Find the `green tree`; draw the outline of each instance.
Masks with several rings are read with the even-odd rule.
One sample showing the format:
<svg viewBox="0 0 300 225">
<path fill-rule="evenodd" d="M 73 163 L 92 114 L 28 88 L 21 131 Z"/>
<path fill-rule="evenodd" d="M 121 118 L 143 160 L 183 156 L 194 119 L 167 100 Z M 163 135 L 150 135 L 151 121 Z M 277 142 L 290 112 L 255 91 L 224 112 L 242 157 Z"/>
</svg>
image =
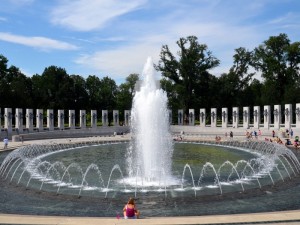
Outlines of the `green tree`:
<svg viewBox="0 0 300 225">
<path fill-rule="evenodd" d="M 186 38 L 180 38 L 177 44 L 179 48 L 178 55 L 178 59 L 172 54 L 167 45 L 162 46 L 159 63 L 154 67 L 159 71 L 161 71 L 163 77 L 171 81 L 174 86 L 174 91 L 179 93 L 175 93 L 182 98 L 182 106 L 187 114 L 189 108 L 194 107 L 195 100 L 200 97 L 195 95 L 195 90 L 201 87 L 205 86 L 209 76 L 208 70 L 209 70 L 219 65 L 219 60 L 215 57 L 214 57 L 205 44 L 199 44 L 196 36 L 190 36 Z"/>
<path fill-rule="evenodd" d="M 247 49 L 240 47 L 242 48 L 235 49 L 235 53 L 233 57 L 233 65 L 230 69 L 228 74 L 225 73 L 220 76 L 219 80 L 220 84 L 220 88 L 218 92 L 221 98 L 220 100 L 224 106 L 231 108 L 234 106 L 249 104 L 248 101 L 249 99 L 245 96 L 248 96 L 247 92 L 251 83 L 254 72 L 249 72 L 250 67 L 253 65 L 253 53 L 250 51 L 245 50 Z"/>
<path fill-rule="evenodd" d="M 120 84 L 118 88 L 118 90 L 116 94 L 116 108 L 120 110 L 120 118 L 124 118 L 124 110 L 130 110 L 132 106 L 132 101 L 133 101 L 135 85 L 136 83 L 139 79 L 139 75 L 137 74 L 130 74 L 126 79 L 125 83 Z"/>
<path fill-rule="evenodd" d="M 299 89 L 299 75 L 300 53 L 300 42 L 291 43 L 287 35 L 285 34 L 280 34 L 277 36 L 272 36 L 267 40 L 262 43 L 259 47 L 255 48 L 254 52 L 255 66 L 258 71 L 260 71 L 264 80 L 265 101 L 269 104 L 275 104 L 287 102 L 289 101 L 290 91 L 292 89 Z"/>
<path fill-rule="evenodd" d="M 116 97 L 118 90 L 115 81 L 110 78 L 106 76 L 107 77 L 103 77 L 100 81 L 100 96 L 101 108 L 103 109 L 107 109 L 109 112 L 108 119 L 110 124 L 112 120 L 112 110 L 116 109 Z"/>
</svg>

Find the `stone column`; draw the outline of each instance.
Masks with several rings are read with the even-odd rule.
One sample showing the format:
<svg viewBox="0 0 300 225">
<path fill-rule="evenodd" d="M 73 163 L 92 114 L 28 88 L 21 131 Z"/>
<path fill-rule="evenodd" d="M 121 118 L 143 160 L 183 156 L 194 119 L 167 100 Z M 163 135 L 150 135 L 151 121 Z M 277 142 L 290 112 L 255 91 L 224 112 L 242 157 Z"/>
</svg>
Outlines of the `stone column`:
<svg viewBox="0 0 300 225">
<path fill-rule="evenodd" d="M 86 110 L 80 110 L 80 128 L 86 128 Z"/>
<path fill-rule="evenodd" d="M 4 127 L 7 131 L 8 134 L 11 134 L 12 132 L 12 109 L 10 108 L 5 108 L 5 113 L 4 115 L 5 119 L 4 123 Z"/>
<path fill-rule="evenodd" d="M 254 128 L 259 129 L 260 125 L 261 118 L 260 113 L 260 106 L 254 106 L 253 115 L 254 119 L 253 117 L 254 121 L 253 119 L 254 123 Z"/>
<path fill-rule="evenodd" d="M 43 131 L 43 109 L 37 109 L 36 112 L 36 127 L 39 131 Z"/>
<path fill-rule="evenodd" d="M 274 129 L 280 129 L 280 125 L 282 121 L 281 112 L 281 105 L 275 105 L 274 108 L 274 113 L 273 111 L 274 117 Z"/>
<path fill-rule="evenodd" d="M 238 128 L 239 124 L 239 108 L 237 107 L 233 107 L 232 120 L 233 121 L 232 124 L 233 128 Z"/>
<path fill-rule="evenodd" d="M 129 110 L 125 110 L 124 113 L 124 125 L 126 126 L 130 126 L 131 111 Z"/>
<path fill-rule="evenodd" d="M 188 114 L 189 118 L 189 124 L 190 126 L 194 126 L 195 124 L 195 114 L 194 109 L 189 109 L 189 116 Z"/>
<path fill-rule="evenodd" d="M 200 111 L 200 112 L 199 116 L 200 114 L 199 118 L 200 122 L 200 127 L 205 127 L 206 125 L 206 109 L 205 108 L 201 108 Z"/>
<path fill-rule="evenodd" d="M 217 127 L 217 109 L 215 108 L 211 108 L 211 127 Z"/>
<path fill-rule="evenodd" d="M 49 131 L 53 131 L 54 129 L 54 116 L 53 109 L 47 109 L 47 127 Z"/>
<path fill-rule="evenodd" d="M 183 114 L 184 116 L 183 111 L 183 109 L 179 109 L 178 112 L 178 125 L 183 125 L 184 118 Z"/>
<path fill-rule="evenodd" d="M 96 129 L 97 127 L 97 110 L 91 110 L 91 128 L 92 128 Z"/>
<path fill-rule="evenodd" d="M 69 128 L 71 129 L 75 129 L 75 110 L 69 110 Z"/>
<path fill-rule="evenodd" d="M 26 109 L 26 127 L 30 133 L 31 132 L 33 131 L 33 120 L 34 116 L 33 113 L 33 109 Z"/>
<path fill-rule="evenodd" d="M 65 129 L 64 128 L 64 110 L 60 109 L 62 110 L 58 110 L 58 116 L 57 114 L 58 120 L 58 128 L 61 130 Z"/>
<path fill-rule="evenodd" d="M 250 120 L 250 112 L 249 107 L 243 107 L 243 128 L 247 129 L 249 128 Z"/>
<path fill-rule="evenodd" d="M 270 105 L 265 105 L 264 108 L 263 117 L 264 115 L 264 128 L 270 129 L 268 128 L 270 128 L 271 118 L 271 109 Z"/>
<path fill-rule="evenodd" d="M 300 128 L 300 103 L 297 103 L 296 106 L 295 114 L 296 116 L 296 128 Z"/>
<path fill-rule="evenodd" d="M 119 126 L 119 110 L 113 110 L 113 125 L 115 126 Z"/>
<path fill-rule="evenodd" d="M 15 117 L 15 128 L 19 129 L 18 130 L 18 133 L 23 133 L 23 110 L 20 108 L 16 108 Z"/>
<path fill-rule="evenodd" d="M 228 124 L 228 108 L 222 108 L 222 128 L 227 128 Z"/>
<path fill-rule="evenodd" d="M 169 125 L 172 125 L 172 110 L 170 109 L 168 110 L 169 116 Z"/>
<path fill-rule="evenodd" d="M 284 113 L 285 117 L 285 128 L 290 130 L 293 119 L 292 106 L 292 104 L 285 104 L 285 109 Z"/>
<path fill-rule="evenodd" d="M 104 126 L 108 126 L 109 125 L 108 116 L 108 110 L 102 110 L 102 125 Z"/>
</svg>

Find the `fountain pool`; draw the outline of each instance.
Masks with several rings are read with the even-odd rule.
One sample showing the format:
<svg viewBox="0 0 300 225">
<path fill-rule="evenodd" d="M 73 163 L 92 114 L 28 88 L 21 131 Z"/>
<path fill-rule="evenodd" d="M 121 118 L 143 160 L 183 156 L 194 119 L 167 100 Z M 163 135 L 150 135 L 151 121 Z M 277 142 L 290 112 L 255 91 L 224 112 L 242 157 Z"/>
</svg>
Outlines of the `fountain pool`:
<svg viewBox="0 0 300 225">
<path fill-rule="evenodd" d="M 291 196 L 290 201 L 286 201 L 287 195 L 299 195 L 294 191 L 299 189 L 298 181 L 299 163 L 294 154 L 283 146 L 277 145 L 267 142 L 252 142 L 230 141 L 216 144 L 212 141 L 203 141 L 196 143 L 175 143 L 171 168 L 172 183 L 165 184 L 163 177 L 158 178 L 158 182 L 139 181 L 140 176 L 136 176 L 136 182 L 132 182 L 133 178 L 129 176 L 126 163 L 126 149 L 130 146 L 130 142 L 104 143 L 93 142 L 73 144 L 59 144 L 27 146 L 11 152 L 2 162 L 0 169 L 2 187 L 0 193 L 4 202 L 0 208 L 1 212 L 14 212 L 30 214 L 34 212 L 40 214 L 70 215 L 74 213 L 81 215 L 114 216 L 120 209 L 129 196 L 135 196 L 144 216 L 196 215 L 211 214 L 266 211 L 272 210 L 292 209 L 299 206 Z M 83 207 L 92 208 L 87 212 Z M 131 184 L 125 179 L 130 179 Z M 273 198 L 277 199 L 275 204 Z M 154 209 L 159 211 L 154 213 Z"/>
</svg>

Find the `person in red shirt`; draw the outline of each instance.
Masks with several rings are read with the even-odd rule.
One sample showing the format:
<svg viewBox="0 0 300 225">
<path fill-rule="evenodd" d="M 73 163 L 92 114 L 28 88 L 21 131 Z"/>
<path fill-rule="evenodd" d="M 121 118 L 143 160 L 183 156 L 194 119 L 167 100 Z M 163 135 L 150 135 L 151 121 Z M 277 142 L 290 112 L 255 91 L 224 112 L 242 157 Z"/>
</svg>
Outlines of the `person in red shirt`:
<svg viewBox="0 0 300 225">
<path fill-rule="evenodd" d="M 140 215 L 139 209 L 138 211 L 136 208 L 135 203 L 133 198 L 130 198 L 126 205 L 125 205 L 123 209 L 124 217 L 126 219 L 138 219 Z"/>
</svg>

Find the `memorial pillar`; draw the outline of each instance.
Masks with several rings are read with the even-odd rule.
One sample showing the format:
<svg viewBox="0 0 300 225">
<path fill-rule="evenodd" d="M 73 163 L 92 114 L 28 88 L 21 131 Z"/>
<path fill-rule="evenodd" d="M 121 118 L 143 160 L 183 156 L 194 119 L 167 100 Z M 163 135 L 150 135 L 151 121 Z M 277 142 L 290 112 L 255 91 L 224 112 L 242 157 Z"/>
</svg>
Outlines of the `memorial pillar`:
<svg viewBox="0 0 300 225">
<path fill-rule="evenodd" d="M 86 110 L 80 110 L 80 128 L 86 128 Z"/>
<path fill-rule="evenodd" d="M 26 109 L 26 127 L 30 133 L 31 132 L 33 131 L 33 120 L 34 116 L 33 113 L 33 109 Z"/>
<path fill-rule="evenodd" d="M 61 130 L 65 129 L 64 128 L 64 110 L 60 109 L 62 110 L 58 110 L 58 116 L 57 114 L 58 120 L 58 128 Z"/>
<path fill-rule="evenodd" d="M 109 125 L 108 116 L 108 110 L 102 110 L 102 126 L 108 126 Z"/>
<path fill-rule="evenodd" d="M 96 129 L 97 127 L 97 110 L 91 110 L 91 128 Z M 102 122 L 103 124 L 103 121 Z"/>
<path fill-rule="evenodd" d="M 253 115 L 254 119 L 253 117 L 254 121 L 253 119 L 254 123 L 254 128 L 259 129 L 260 125 L 261 118 L 260 113 L 260 106 L 254 106 Z"/>
<path fill-rule="evenodd" d="M 228 126 L 228 108 L 222 108 L 222 128 L 227 128 Z"/>
<path fill-rule="evenodd" d="M 248 129 L 249 129 L 250 119 L 250 112 L 249 107 L 243 107 L 243 128 Z"/>
<path fill-rule="evenodd" d="M 233 128 L 238 128 L 239 124 L 239 108 L 237 107 L 233 107 L 232 119 L 233 123 L 232 124 Z"/>
<path fill-rule="evenodd" d="M 4 127 L 7 131 L 8 134 L 11 134 L 12 132 L 12 109 L 10 108 L 5 108 L 5 112 L 4 116 L 5 118 L 4 123 Z"/>
<path fill-rule="evenodd" d="M 75 129 L 75 110 L 69 110 L 69 128 L 71 129 Z"/>
<path fill-rule="evenodd" d="M 274 113 L 273 111 L 274 117 L 274 129 L 280 129 L 280 125 L 282 121 L 281 112 L 281 105 L 275 105 L 274 108 Z"/>
<path fill-rule="evenodd" d="M 53 131 L 54 129 L 54 116 L 53 109 L 47 109 L 47 127 L 49 131 Z"/>
<path fill-rule="evenodd" d="M 125 110 L 124 113 L 124 125 L 126 126 L 130 126 L 130 116 L 131 118 L 130 114 L 131 116 L 131 111 L 129 110 Z"/>
<path fill-rule="evenodd" d="M 189 109 L 189 124 L 190 126 L 194 126 L 195 124 L 195 114 L 194 109 Z"/>
<path fill-rule="evenodd" d="M 113 125 L 114 126 L 119 126 L 119 110 L 113 110 L 113 122 L 114 120 Z"/>
<path fill-rule="evenodd" d="M 211 127 L 217 127 L 217 109 L 215 108 L 211 108 Z"/>
<path fill-rule="evenodd" d="M 295 114 L 296 116 L 296 128 L 300 128 L 300 103 L 297 103 L 296 106 Z"/>
<path fill-rule="evenodd" d="M 18 130 L 19 135 L 20 134 L 23 133 L 23 110 L 21 108 L 17 108 L 15 114 L 15 128 L 19 129 Z"/>
<path fill-rule="evenodd" d="M 183 115 L 183 109 L 179 109 L 178 112 L 178 125 L 183 125 L 184 117 L 183 118 L 184 113 Z"/>
<path fill-rule="evenodd" d="M 206 110 L 207 109 L 204 108 L 200 109 L 200 113 L 199 116 L 200 114 L 199 118 L 200 122 L 200 127 L 205 127 L 206 125 Z"/>
<path fill-rule="evenodd" d="M 39 131 L 43 131 L 43 118 L 44 120 L 43 116 L 44 118 L 43 113 L 43 109 L 37 109 L 36 112 L 36 127 Z"/>
<path fill-rule="evenodd" d="M 285 104 L 285 109 L 284 113 L 285 117 L 285 128 L 290 130 L 291 129 L 291 125 L 293 120 L 292 108 L 292 104 Z"/>
<path fill-rule="evenodd" d="M 168 111 L 169 115 L 169 125 L 172 125 L 172 110 L 169 109 Z"/>
<path fill-rule="evenodd" d="M 268 128 L 270 128 L 271 118 L 271 109 L 270 105 L 265 105 L 264 108 L 263 117 L 264 115 L 264 128 L 270 129 Z"/>
</svg>

